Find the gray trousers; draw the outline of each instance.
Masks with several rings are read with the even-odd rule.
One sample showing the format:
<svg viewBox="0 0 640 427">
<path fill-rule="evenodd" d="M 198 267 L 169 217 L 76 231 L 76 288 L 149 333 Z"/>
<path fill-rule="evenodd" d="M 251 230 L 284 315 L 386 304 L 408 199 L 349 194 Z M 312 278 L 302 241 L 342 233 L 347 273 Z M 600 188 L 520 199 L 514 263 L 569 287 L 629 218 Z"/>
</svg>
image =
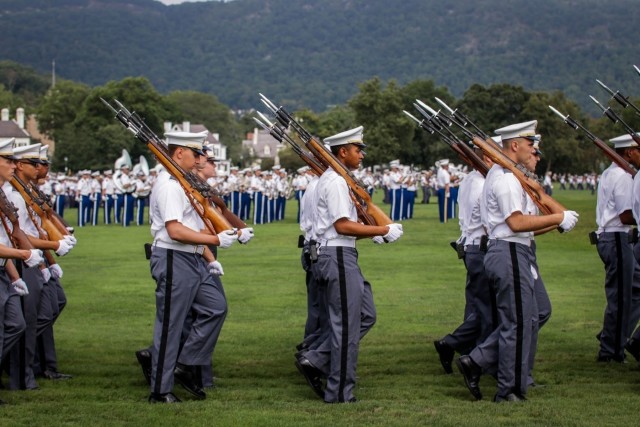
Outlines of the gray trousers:
<svg viewBox="0 0 640 427">
<path fill-rule="evenodd" d="M 489 284 L 484 268 L 484 258 L 485 254 L 478 245 L 468 245 L 465 251 L 464 261 L 467 272 L 465 291 L 465 315 L 463 323 L 452 333 L 444 337 L 444 341 L 458 352 L 465 354 L 488 336 L 495 328 L 495 295 Z"/>
<path fill-rule="evenodd" d="M 0 360 L 5 358 L 9 352 L 22 336 L 26 330 L 26 325 L 20 304 L 20 296 L 14 292 L 10 284 L 11 282 L 7 275 L 4 267 L 0 267 L 0 353 L 1 357 Z"/>
<path fill-rule="evenodd" d="M 531 339 L 535 331 L 534 322 L 538 315 L 536 303 L 533 278 L 530 266 L 531 251 L 529 247 L 521 244 L 498 240 L 490 243 L 485 259 L 485 271 L 493 289 L 495 290 L 499 325 L 487 338 L 470 353 L 471 358 L 484 370 L 489 372 L 497 366 L 497 396 L 503 397 L 511 393 L 525 395 L 527 390 Z"/>
<path fill-rule="evenodd" d="M 53 325 L 66 305 L 67 301 L 65 293 L 60 283 L 59 279 L 52 277 L 43 289 L 43 297 L 46 292 L 46 298 L 43 302 L 49 304 L 53 322 L 38 335 L 37 340 L 36 362 L 33 368 L 36 375 L 41 373 L 47 370 L 57 372 L 57 359 L 54 336 Z"/>
<path fill-rule="evenodd" d="M 632 289 L 635 271 L 638 267 L 633 254 L 633 249 L 628 240 L 628 234 L 621 232 L 603 232 L 598 236 L 597 250 L 605 268 L 605 292 L 607 304 L 605 308 L 603 326 L 600 341 L 599 357 L 611 357 L 621 361 L 624 357 L 624 346 L 632 331 L 631 319 L 632 301 Z"/>
<path fill-rule="evenodd" d="M 302 267 L 305 272 L 305 278 L 307 294 L 307 317 L 305 325 L 304 336 L 305 343 L 312 334 L 318 334 L 320 327 L 320 306 L 319 297 L 316 280 L 313 273 L 310 258 L 308 243 L 306 243 L 301 254 L 301 263 Z"/>
<path fill-rule="evenodd" d="M 206 267 L 206 263 L 200 255 L 154 247 L 152 253 L 150 263 L 152 276 L 156 282 L 156 314 L 152 350 L 151 392 L 159 394 L 164 394 L 172 391 L 174 380 L 173 372 L 177 362 L 187 365 L 198 366 L 210 364 L 214 347 L 218 337 L 227 312 L 226 300 L 220 283 L 216 284 Z M 184 322 L 189 314 L 193 317 L 191 328 L 180 350 L 180 344 Z"/>
<path fill-rule="evenodd" d="M 536 243 L 532 239 L 530 254 L 530 264 L 535 270 L 538 276 L 534 280 L 534 292 L 537 311 L 537 317 L 534 312 L 533 323 L 533 332 L 531 340 L 531 346 L 529 356 L 529 367 L 528 386 L 534 383 L 532 375 L 532 371 L 534 367 L 535 357 L 537 350 L 538 336 L 539 330 L 547 323 L 552 313 L 551 302 L 542 279 L 537 262 L 536 249 Z"/>
<path fill-rule="evenodd" d="M 637 328 L 633 334 L 633 338 L 638 341 L 640 341 L 640 328 L 637 326 L 640 321 L 640 241 L 634 245 L 633 249 L 634 257 L 636 261 L 636 265 L 634 272 L 632 287 L 632 303 L 630 324 L 631 328 Z"/>
<path fill-rule="evenodd" d="M 324 292 L 328 317 L 329 332 L 317 349 L 308 351 L 305 355 L 311 363 L 327 374 L 327 383 L 325 393 L 325 402 L 345 402 L 354 398 L 353 392 L 355 387 L 357 361 L 360 341 L 375 323 L 376 313 L 370 286 L 364 279 L 357 263 L 358 254 L 356 248 L 340 247 L 322 247 L 316 265 L 318 286 L 324 288 Z"/>
<path fill-rule="evenodd" d="M 38 266 L 28 267 L 22 262 L 21 267 L 21 276 L 28 288 L 29 294 L 20 298 L 26 327 L 25 332 L 20 341 L 11 351 L 10 362 L 9 389 L 14 390 L 34 389 L 38 387 L 33 369 L 35 357 L 37 336 L 53 323 L 53 317 L 47 291 L 45 289 L 44 278 Z"/>
</svg>

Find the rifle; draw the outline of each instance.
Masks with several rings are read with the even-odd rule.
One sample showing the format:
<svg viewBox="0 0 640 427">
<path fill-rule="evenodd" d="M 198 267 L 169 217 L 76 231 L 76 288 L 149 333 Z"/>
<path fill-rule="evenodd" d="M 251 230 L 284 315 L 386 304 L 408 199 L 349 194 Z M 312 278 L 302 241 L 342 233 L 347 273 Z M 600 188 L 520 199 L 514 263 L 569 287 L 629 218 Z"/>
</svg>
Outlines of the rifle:
<svg viewBox="0 0 640 427">
<path fill-rule="evenodd" d="M 33 249 L 33 245 L 24 232 L 19 228 L 19 219 L 17 213 L 17 209 L 10 200 L 8 200 L 4 191 L 0 190 L 0 214 L 2 217 L 2 222 L 6 232 L 14 247 L 17 248 L 26 250 Z M 12 230 L 10 230 L 6 221 L 10 222 L 12 226 Z"/>
<path fill-rule="evenodd" d="M 374 204 L 364 184 L 358 179 L 320 142 L 298 123 L 282 106 L 277 107 L 267 98 L 263 94 L 259 94 L 263 103 L 276 117 L 278 121 L 285 129 L 291 127 L 301 139 L 304 143 L 307 149 L 313 154 L 316 159 L 326 167 L 330 167 L 344 179 L 353 194 L 356 201 L 356 207 L 363 215 L 363 219 L 367 224 L 374 225 L 388 225 L 394 222 L 378 207 Z M 363 207 L 360 211 L 358 204 Z"/>
<path fill-rule="evenodd" d="M 27 206 L 27 210 L 30 209 L 41 218 L 41 226 L 46 232 L 47 236 L 47 240 L 56 241 L 62 240 L 65 236 L 70 234 L 70 233 L 66 226 L 57 221 L 51 213 L 52 210 L 47 211 L 46 207 L 29 186 L 16 175 L 15 174 L 11 181 L 12 186 L 21 194 Z"/>
<path fill-rule="evenodd" d="M 606 156 L 633 177 L 636 173 L 635 167 L 622 157 L 617 152 L 582 125 L 574 120 L 568 115 L 565 116 L 552 106 L 548 107 L 568 125 L 576 130 L 580 130 L 584 132 L 589 139 L 599 148 L 601 149 Z"/>
<path fill-rule="evenodd" d="M 417 101 L 422 105 L 429 109 L 432 113 L 430 120 L 432 124 L 436 120 L 447 127 L 455 124 L 462 132 L 466 139 L 470 139 L 475 145 L 482 149 L 483 153 L 495 163 L 508 170 L 513 173 L 532 200 L 543 214 L 560 213 L 566 210 L 562 205 L 544 192 L 544 189 L 534 174 L 522 165 L 518 164 L 504 154 L 492 139 L 487 134 L 483 132 L 465 116 L 447 107 L 448 110 L 454 112 L 450 116 L 440 111 L 436 111 L 432 109 L 425 104 Z M 473 130 L 467 129 L 466 124 L 470 124 Z M 464 122 L 459 121 L 461 116 Z"/>
<path fill-rule="evenodd" d="M 32 182 L 29 182 L 29 187 L 36 198 L 37 202 L 43 209 L 47 214 L 51 221 L 55 223 L 57 228 L 62 231 L 63 229 L 67 231 L 67 234 L 73 234 L 74 229 L 68 224 L 64 218 L 59 215 L 51 205 L 49 197 L 45 194 L 42 191 L 39 187 Z"/>
<path fill-rule="evenodd" d="M 189 201 L 210 232 L 214 234 L 233 229 L 230 223 L 220 211 L 213 206 L 210 199 L 216 194 L 210 186 L 191 171 L 186 171 L 172 159 L 160 138 L 149 128 L 141 117 L 135 112 L 131 113 L 119 101 L 114 100 L 120 109 L 117 110 L 101 97 L 102 102 L 115 113 L 115 117 L 143 143 L 145 143 L 158 160 L 179 183 L 183 189 Z"/>
<path fill-rule="evenodd" d="M 606 108 L 600 104 L 597 99 L 590 95 L 591 100 L 603 111 L 603 115 L 610 119 L 614 124 L 620 122 L 627 132 L 632 138 L 636 144 L 640 145 L 640 136 L 635 132 L 633 128 L 629 125 L 613 110 L 609 107 Z M 617 100 L 617 96 L 623 100 L 627 99 L 618 92 L 616 92 L 612 98 Z M 625 106 L 630 105 L 637 109 L 631 102 L 625 101 L 623 105 Z M 600 85 L 610 91 L 610 89 L 603 84 L 598 80 L 596 80 Z"/>
</svg>

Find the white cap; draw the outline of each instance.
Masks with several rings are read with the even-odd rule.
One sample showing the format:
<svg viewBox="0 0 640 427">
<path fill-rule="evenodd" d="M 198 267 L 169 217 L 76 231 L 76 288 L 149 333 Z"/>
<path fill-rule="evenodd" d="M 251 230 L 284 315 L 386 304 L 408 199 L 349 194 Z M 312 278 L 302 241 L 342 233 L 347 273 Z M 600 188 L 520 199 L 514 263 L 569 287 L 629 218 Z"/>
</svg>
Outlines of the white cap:
<svg viewBox="0 0 640 427">
<path fill-rule="evenodd" d="M 4 140 L 0 141 L 0 156 L 3 157 L 10 159 L 15 159 L 13 152 L 15 140 L 15 138 L 11 138 Z"/>
<path fill-rule="evenodd" d="M 48 153 L 49 146 L 48 145 L 44 145 L 40 147 L 40 160 L 45 164 L 49 164 Z"/>
<path fill-rule="evenodd" d="M 104 170 L 104 175 L 112 175 L 113 173 L 114 172 L 110 169 L 105 171 Z"/>
<path fill-rule="evenodd" d="M 260 169 L 262 168 L 258 165 L 259 166 L 255 166 L 251 168 L 251 171 L 254 172 L 262 170 Z"/>
<path fill-rule="evenodd" d="M 535 140 L 536 132 L 537 120 L 531 120 L 533 121 L 524 122 L 511 125 L 501 128 L 496 130 L 495 133 L 501 137 L 502 141 L 514 138 L 519 138 L 519 137 L 531 139 Z"/>
<path fill-rule="evenodd" d="M 366 147 L 363 141 L 363 126 L 359 126 L 359 127 L 342 132 L 332 136 L 328 137 L 323 140 L 324 144 L 330 147 L 339 146 L 347 144 L 353 144 L 360 145 Z"/>
<path fill-rule="evenodd" d="M 449 165 L 449 159 L 442 159 L 437 162 L 437 166 L 445 166 Z"/>
<path fill-rule="evenodd" d="M 298 174 L 303 174 L 307 171 L 309 167 L 307 166 L 303 166 L 297 169 Z"/>
<path fill-rule="evenodd" d="M 632 147 L 638 146 L 639 145 L 635 142 L 630 134 L 625 134 L 609 140 L 614 146 L 615 149 L 621 148 Z M 635 134 L 639 136 L 640 136 L 640 133 Z"/>
<path fill-rule="evenodd" d="M 240 169 L 236 166 L 231 166 L 230 169 L 230 171 L 237 171 Z"/>
<path fill-rule="evenodd" d="M 93 171 L 95 172 L 91 173 L 91 176 L 96 177 L 100 176 L 100 172 L 98 171 Z"/>
<path fill-rule="evenodd" d="M 397 168 L 400 166 L 400 163 L 398 159 L 397 159 L 389 162 L 389 167 L 394 168 L 394 167 Z"/>
<path fill-rule="evenodd" d="M 203 148 L 204 141 L 208 134 L 208 131 L 204 131 L 199 133 L 183 132 L 175 131 L 177 132 L 169 132 L 164 134 L 166 141 L 167 145 L 173 145 L 185 147 L 189 148 L 193 150 L 200 155 L 205 155 Z"/>
<path fill-rule="evenodd" d="M 14 155 L 17 160 L 26 160 L 37 163 L 41 163 L 40 158 L 40 150 L 41 144 L 39 143 L 18 147 L 14 147 L 13 152 Z"/>
</svg>

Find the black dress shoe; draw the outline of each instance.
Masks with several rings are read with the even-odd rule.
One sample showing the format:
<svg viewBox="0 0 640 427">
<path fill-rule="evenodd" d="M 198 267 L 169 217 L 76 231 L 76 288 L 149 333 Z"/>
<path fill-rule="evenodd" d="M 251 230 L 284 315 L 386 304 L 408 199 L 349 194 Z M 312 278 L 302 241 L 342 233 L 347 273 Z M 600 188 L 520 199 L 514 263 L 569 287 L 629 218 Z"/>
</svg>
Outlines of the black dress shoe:
<svg viewBox="0 0 640 427">
<path fill-rule="evenodd" d="M 503 402 L 517 402 L 526 401 L 527 399 L 523 396 L 519 395 L 515 393 L 510 393 L 505 396 L 498 396 L 497 393 L 494 397 L 494 402 L 498 403 Z"/>
<path fill-rule="evenodd" d="M 172 393 L 161 394 L 151 393 L 148 399 L 149 403 L 177 403 L 182 401 Z"/>
<path fill-rule="evenodd" d="M 142 350 L 136 351 L 135 355 L 140 365 L 145 379 L 148 385 L 152 384 L 151 383 L 152 361 L 152 357 L 150 353 L 146 348 Z"/>
<path fill-rule="evenodd" d="M 598 355 L 596 361 L 600 363 L 608 363 L 613 362 L 622 363 L 626 363 L 625 359 L 624 357 L 612 356 Z"/>
<path fill-rule="evenodd" d="M 438 353 L 441 364 L 447 374 L 451 374 L 453 372 L 452 365 L 453 358 L 455 354 L 455 350 L 443 340 L 435 340 L 434 343 L 435 348 Z"/>
<path fill-rule="evenodd" d="M 51 370 L 45 370 L 42 374 L 43 377 L 47 379 L 54 380 L 62 380 L 71 379 L 73 375 L 66 374 Z"/>
<path fill-rule="evenodd" d="M 179 384 L 187 391 L 196 397 L 200 399 L 206 399 L 206 394 L 202 388 L 197 384 L 193 374 L 189 366 L 180 364 L 178 364 L 174 370 L 174 380 Z"/>
<path fill-rule="evenodd" d="M 633 338 L 630 338 L 624 346 L 626 351 L 634 357 L 636 361 L 640 361 L 640 340 L 637 340 Z"/>
<path fill-rule="evenodd" d="M 296 346 L 296 350 L 299 351 L 305 351 L 309 349 L 309 345 L 303 341 L 297 345 Z"/>
<path fill-rule="evenodd" d="M 295 365 L 299 371 L 304 377 L 307 383 L 318 397 L 324 400 L 324 393 L 321 380 L 322 372 L 317 368 L 305 357 L 301 356 L 298 360 L 295 361 Z"/>
<path fill-rule="evenodd" d="M 457 365 L 464 378 L 465 383 L 467 387 L 476 400 L 482 400 L 482 394 L 479 387 L 479 383 L 482 372 L 481 368 L 472 360 L 470 356 L 464 355 L 456 360 Z"/>
</svg>

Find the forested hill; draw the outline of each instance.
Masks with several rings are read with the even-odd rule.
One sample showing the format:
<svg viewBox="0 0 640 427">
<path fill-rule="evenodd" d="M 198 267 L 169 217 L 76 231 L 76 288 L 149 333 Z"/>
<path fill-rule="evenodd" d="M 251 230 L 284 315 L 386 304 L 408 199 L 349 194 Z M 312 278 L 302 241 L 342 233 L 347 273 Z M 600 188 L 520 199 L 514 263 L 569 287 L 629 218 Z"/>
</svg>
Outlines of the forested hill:
<svg viewBox="0 0 640 427">
<path fill-rule="evenodd" d="M 528 90 L 561 90 L 584 107 L 589 93 L 598 92 L 594 79 L 599 78 L 610 86 L 639 94 L 640 80 L 631 65 L 640 62 L 638 47 L 640 12 L 637 0 L 509 0 L 238 0 L 230 2 L 186 3 L 171 7 L 152 0 L 0 0 L 0 59 L 10 59 L 48 73 L 55 58 L 58 76 L 96 86 L 128 76 L 147 76 L 158 90 L 190 89 L 213 94 L 230 107 L 257 107 L 257 91 L 271 94 L 292 108 L 306 106 L 320 112 L 332 104 L 343 103 L 357 92 L 357 84 L 374 76 L 406 83 L 418 79 L 431 79 L 459 96 L 473 83 L 489 84 L 503 82 L 524 86 Z"/>
</svg>

